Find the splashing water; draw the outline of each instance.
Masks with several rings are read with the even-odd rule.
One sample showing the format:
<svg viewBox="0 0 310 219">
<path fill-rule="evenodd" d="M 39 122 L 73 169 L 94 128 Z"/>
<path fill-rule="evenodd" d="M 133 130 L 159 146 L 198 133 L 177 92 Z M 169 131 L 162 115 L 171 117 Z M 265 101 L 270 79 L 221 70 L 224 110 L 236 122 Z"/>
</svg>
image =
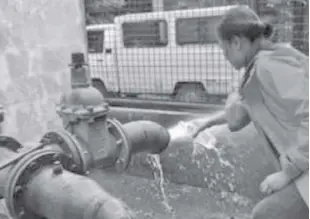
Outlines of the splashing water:
<svg viewBox="0 0 310 219">
<path fill-rule="evenodd" d="M 191 133 L 193 130 L 197 130 L 197 127 L 189 121 L 190 122 L 186 122 L 182 121 L 175 126 L 169 129 L 169 133 L 171 137 L 171 141 L 176 140 L 183 138 L 193 141 L 194 145 L 193 143 L 194 148 L 193 153 L 197 152 L 199 147 L 201 147 L 205 148 L 209 150 L 219 151 L 220 150 L 216 148 L 217 140 L 211 133 L 205 130 L 205 131 L 199 133 L 197 137 L 194 139 L 192 138 Z"/>
<path fill-rule="evenodd" d="M 155 181 L 156 182 L 158 183 L 161 195 L 163 200 L 162 203 L 167 211 L 168 212 L 173 214 L 174 216 L 174 211 L 172 207 L 169 203 L 169 201 L 165 191 L 164 184 L 164 176 L 162 166 L 160 160 L 160 156 L 156 154 L 157 155 L 152 155 L 148 154 L 147 156 L 148 160 L 151 165 L 156 171 L 153 172 Z"/>
<path fill-rule="evenodd" d="M 172 141 L 175 140 L 187 139 L 193 142 L 193 149 L 192 156 L 193 158 L 199 154 L 204 153 L 204 149 L 211 150 L 213 150 L 216 154 L 221 165 L 233 168 L 233 166 L 228 160 L 224 160 L 222 157 L 222 153 L 221 149 L 217 148 L 217 141 L 216 137 L 207 130 L 204 131 L 199 133 L 197 137 L 194 140 L 191 135 L 192 131 L 197 129 L 197 128 L 194 124 L 189 121 L 188 122 L 182 121 L 177 124 L 177 125 L 170 128 L 169 131 L 170 136 Z"/>
</svg>

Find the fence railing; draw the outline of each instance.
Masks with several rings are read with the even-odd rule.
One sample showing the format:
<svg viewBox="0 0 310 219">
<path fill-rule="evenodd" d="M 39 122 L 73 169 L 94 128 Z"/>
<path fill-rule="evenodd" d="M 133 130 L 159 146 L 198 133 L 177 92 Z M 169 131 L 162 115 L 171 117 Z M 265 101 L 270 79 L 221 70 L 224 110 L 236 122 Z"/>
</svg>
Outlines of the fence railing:
<svg viewBox="0 0 310 219">
<path fill-rule="evenodd" d="M 226 97 L 237 85 L 242 73 L 234 70 L 225 59 L 217 45 L 214 27 L 220 16 L 225 10 L 225 6 L 237 4 L 246 4 L 257 12 L 263 21 L 271 23 L 276 28 L 272 38 L 273 42 L 285 42 L 290 43 L 296 48 L 308 55 L 309 35 L 309 7 L 307 3 L 302 1 L 290 1 L 282 0 L 282 4 L 272 5 L 274 1 L 264 0 L 202 0 L 198 1 L 180 0 L 163 0 L 160 5 L 165 11 L 159 11 L 152 6 L 152 0 L 139 0 L 116 1 L 117 5 L 104 4 L 104 0 L 92 0 L 93 4 L 99 1 L 104 12 L 100 14 L 100 9 L 93 14 L 89 3 L 86 12 L 89 24 L 104 23 L 103 25 L 94 25 L 88 31 L 89 62 L 91 74 L 94 81 L 94 85 L 106 95 L 114 97 L 126 97 L 142 99 L 158 99 L 171 101 L 221 103 Z M 210 7 L 219 7 L 210 11 Z M 157 11 L 150 14 L 144 12 Z M 120 15 L 120 18 L 113 20 Z M 198 16 L 199 12 L 203 16 Z"/>
</svg>

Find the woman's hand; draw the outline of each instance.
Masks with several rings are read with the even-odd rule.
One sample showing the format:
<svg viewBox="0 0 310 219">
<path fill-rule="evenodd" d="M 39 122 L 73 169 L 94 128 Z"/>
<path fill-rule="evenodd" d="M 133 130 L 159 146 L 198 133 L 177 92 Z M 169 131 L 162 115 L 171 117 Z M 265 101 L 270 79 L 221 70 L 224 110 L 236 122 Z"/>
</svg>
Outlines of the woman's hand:
<svg viewBox="0 0 310 219">
<path fill-rule="evenodd" d="M 188 123 L 190 135 L 194 138 L 201 132 L 206 129 L 216 125 L 226 124 L 227 123 L 226 116 L 226 112 L 223 110 L 204 118 L 200 118 L 187 122 Z"/>
<path fill-rule="evenodd" d="M 261 183 L 260 188 L 261 192 L 265 194 L 270 195 L 270 194 L 280 190 L 287 186 L 291 181 L 290 179 L 284 171 L 280 171 L 272 174 L 266 177 L 264 181 Z"/>
</svg>

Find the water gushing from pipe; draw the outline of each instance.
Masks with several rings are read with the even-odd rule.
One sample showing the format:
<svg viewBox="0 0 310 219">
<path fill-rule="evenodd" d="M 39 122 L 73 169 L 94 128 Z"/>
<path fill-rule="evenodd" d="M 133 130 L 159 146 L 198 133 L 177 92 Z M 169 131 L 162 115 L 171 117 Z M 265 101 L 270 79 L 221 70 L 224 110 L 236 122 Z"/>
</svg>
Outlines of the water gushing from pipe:
<svg viewBox="0 0 310 219">
<path fill-rule="evenodd" d="M 205 149 L 214 151 L 218 159 L 222 166 L 227 166 L 232 167 L 232 165 L 228 160 L 224 159 L 222 153 L 222 149 L 218 147 L 218 142 L 216 138 L 212 133 L 211 130 L 205 130 L 199 133 L 197 137 L 193 138 L 191 135 L 192 130 L 194 130 L 198 127 L 194 127 L 194 124 L 190 121 L 180 121 L 179 123 L 169 128 L 168 131 L 170 135 L 171 142 L 179 142 L 177 141 L 184 142 L 189 142 L 189 146 L 193 146 L 192 156 L 194 160 L 195 158 L 198 154 L 205 153 Z"/>
<path fill-rule="evenodd" d="M 194 149 L 194 151 L 196 147 L 201 146 L 207 149 L 217 151 L 218 149 L 216 148 L 217 140 L 214 135 L 213 136 L 210 132 L 206 130 L 198 134 L 199 135 L 195 138 L 194 139 L 191 135 L 191 130 L 196 128 L 190 121 L 184 122 L 186 121 L 181 121 L 176 125 L 168 129 L 168 131 L 170 135 L 171 141 L 185 140 L 185 139 L 190 141 L 193 142 Z"/>
<path fill-rule="evenodd" d="M 164 174 L 162 166 L 160 160 L 160 155 L 154 155 L 148 154 L 147 158 L 148 158 L 149 163 L 154 169 L 153 175 L 154 175 L 155 182 L 158 184 L 161 195 L 163 200 L 162 199 L 162 204 L 163 204 L 167 212 L 171 213 L 173 217 L 174 213 L 175 214 L 174 210 L 170 204 L 169 205 L 169 200 L 166 193 L 164 186 Z"/>
</svg>

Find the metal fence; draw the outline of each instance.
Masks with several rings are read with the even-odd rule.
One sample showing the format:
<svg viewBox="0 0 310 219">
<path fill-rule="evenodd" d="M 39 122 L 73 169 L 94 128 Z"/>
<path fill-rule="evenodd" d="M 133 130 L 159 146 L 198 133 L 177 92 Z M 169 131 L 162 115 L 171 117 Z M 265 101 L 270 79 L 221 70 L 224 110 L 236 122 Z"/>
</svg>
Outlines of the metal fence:
<svg viewBox="0 0 310 219">
<path fill-rule="evenodd" d="M 264 16 L 269 21 L 276 27 L 275 39 L 274 40 L 278 42 L 291 42 L 292 45 L 299 50 L 308 55 L 309 49 L 309 6 L 308 1 L 283 1 L 283 3 L 278 5 L 268 5 L 268 0 L 256 0 L 255 3 L 256 3 L 255 8 L 257 12 L 260 16 Z"/>
<path fill-rule="evenodd" d="M 272 5 L 270 0 L 202 0 L 198 1 L 182 0 L 129 0 L 125 1 L 109 0 L 87 0 L 86 9 L 88 28 L 89 66 L 94 85 L 107 96 L 146 99 L 157 99 L 170 101 L 216 103 L 223 102 L 230 91 L 237 86 L 242 73 L 235 71 L 225 59 L 216 43 L 216 38 L 214 29 L 220 17 L 230 5 L 245 4 L 254 9 L 264 21 L 273 24 L 275 31 L 272 40 L 276 42 L 288 42 L 301 51 L 308 54 L 309 11 L 307 2 L 299 1 L 290 1 L 282 0 L 282 4 Z"/>
</svg>

